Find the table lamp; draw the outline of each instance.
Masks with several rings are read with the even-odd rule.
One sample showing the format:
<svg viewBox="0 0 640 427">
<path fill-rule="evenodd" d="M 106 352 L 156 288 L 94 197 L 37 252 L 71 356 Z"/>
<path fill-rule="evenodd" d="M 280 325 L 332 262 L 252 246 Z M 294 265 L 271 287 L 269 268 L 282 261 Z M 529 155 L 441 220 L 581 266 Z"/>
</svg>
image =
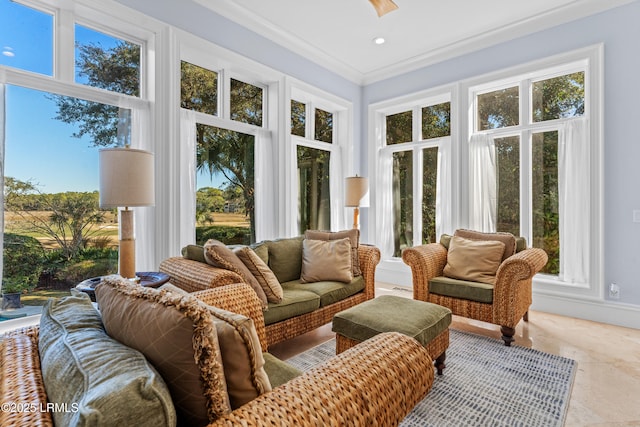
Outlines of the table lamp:
<svg viewBox="0 0 640 427">
<path fill-rule="evenodd" d="M 124 207 L 120 214 L 119 265 L 119 274 L 125 279 L 135 279 L 135 244 L 133 211 L 129 207 L 153 206 L 155 202 L 154 158 L 152 152 L 136 149 L 119 147 L 102 149 L 99 152 L 100 188 L 99 192 L 101 208 L 113 208 Z"/>
<path fill-rule="evenodd" d="M 368 191 L 368 179 L 364 177 L 360 177 L 356 175 L 355 177 L 347 177 L 345 183 L 345 207 L 354 207 L 353 228 L 357 229 L 359 228 L 358 219 L 361 201 Z"/>
</svg>

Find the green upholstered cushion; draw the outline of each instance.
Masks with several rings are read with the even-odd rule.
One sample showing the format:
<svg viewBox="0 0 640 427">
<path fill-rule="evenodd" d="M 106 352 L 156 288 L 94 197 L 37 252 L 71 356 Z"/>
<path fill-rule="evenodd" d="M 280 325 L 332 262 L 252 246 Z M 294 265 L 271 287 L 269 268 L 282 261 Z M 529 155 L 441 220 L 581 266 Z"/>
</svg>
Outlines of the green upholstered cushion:
<svg viewBox="0 0 640 427">
<path fill-rule="evenodd" d="M 263 353 L 263 355 L 265 362 L 264 368 L 269 378 L 272 387 L 274 388 L 283 384 L 284 384 L 298 376 L 302 373 L 301 371 L 275 357 L 269 353 Z"/>
<path fill-rule="evenodd" d="M 183 247 L 181 251 L 182 256 L 187 259 L 201 262 L 206 263 L 203 246 L 197 245 L 188 245 Z"/>
<path fill-rule="evenodd" d="M 491 304 L 493 301 L 493 285 L 477 282 L 472 282 L 440 276 L 434 278 L 429 281 L 429 292 L 435 294 L 457 298 L 465 299 L 478 302 Z"/>
<path fill-rule="evenodd" d="M 520 252 L 525 249 L 527 248 L 526 239 L 523 237 L 517 237 L 516 240 L 516 253 Z"/>
<path fill-rule="evenodd" d="M 332 330 L 344 336 L 360 342 L 370 338 L 380 333 L 393 331 L 400 332 L 416 339 L 423 345 L 427 344 L 437 336 L 448 328 L 451 322 L 451 311 L 444 307 L 434 304 L 391 295 L 383 295 L 338 313 L 334 316 Z"/>
<path fill-rule="evenodd" d="M 283 285 L 283 300 L 279 303 L 269 303 L 268 310 L 264 312 L 264 316 L 265 324 L 267 325 L 299 315 L 314 311 L 320 307 L 320 297 L 311 291 L 296 289 L 290 289 Z"/>
<path fill-rule="evenodd" d="M 299 237 L 279 239 L 268 242 L 268 265 L 281 283 L 287 282 L 293 280 L 299 279 L 301 274 L 302 258 L 302 244 L 304 237 L 299 235 Z"/>
<path fill-rule="evenodd" d="M 70 411 L 54 411 L 53 416 L 56 425 L 77 426 L 89 425 L 152 426 L 176 425 L 176 414 L 167 385 L 141 353 L 120 343 L 106 334 L 99 314 L 93 306 L 88 296 L 71 289 L 72 296 L 59 299 L 51 299 L 45 304 L 40 322 L 39 345 L 41 367 L 48 400 L 57 404 L 66 404 Z"/>
<path fill-rule="evenodd" d="M 440 240 L 440 244 L 444 246 L 448 251 L 449 247 L 449 246 L 452 236 L 447 234 L 442 234 Z"/>
<path fill-rule="evenodd" d="M 323 307 L 332 304 L 355 294 L 361 291 L 365 288 L 365 283 L 362 276 L 358 276 L 349 283 L 345 283 L 332 281 L 324 281 L 308 283 L 301 283 L 300 280 L 291 281 L 284 284 L 288 289 L 295 289 L 309 291 L 314 293 L 320 297 L 320 307 Z"/>
<path fill-rule="evenodd" d="M 269 250 L 268 241 L 264 241 L 252 245 L 250 246 L 254 251 L 261 259 L 264 263 L 268 265 L 269 263 Z"/>
</svg>

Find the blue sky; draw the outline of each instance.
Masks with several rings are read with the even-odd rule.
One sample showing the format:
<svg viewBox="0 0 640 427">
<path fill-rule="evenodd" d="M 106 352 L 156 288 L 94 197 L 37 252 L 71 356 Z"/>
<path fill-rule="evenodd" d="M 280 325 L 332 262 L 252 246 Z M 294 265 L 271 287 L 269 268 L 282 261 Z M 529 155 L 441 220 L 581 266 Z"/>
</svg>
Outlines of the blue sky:
<svg viewBox="0 0 640 427">
<path fill-rule="evenodd" d="M 48 99 L 46 93 L 15 86 L 7 86 L 6 112 L 5 175 L 22 180 L 29 180 L 40 185 L 40 190 L 49 193 L 69 191 L 93 191 L 98 189 L 98 150 L 87 137 L 80 139 L 73 137 L 76 127 L 54 119 L 57 109 L 54 100 Z M 8 0 L 0 0 L 0 64 L 37 73 L 51 76 L 53 67 L 53 21 L 51 16 L 12 2 Z M 81 43 L 98 43 L 107 49 L 117 43 L 117 39 L 76 25 L 76 40 Z M 198 187 L 220 185 L 221 179 L 212 180 L 204 174 L 197 177 Z"/>
</svg>

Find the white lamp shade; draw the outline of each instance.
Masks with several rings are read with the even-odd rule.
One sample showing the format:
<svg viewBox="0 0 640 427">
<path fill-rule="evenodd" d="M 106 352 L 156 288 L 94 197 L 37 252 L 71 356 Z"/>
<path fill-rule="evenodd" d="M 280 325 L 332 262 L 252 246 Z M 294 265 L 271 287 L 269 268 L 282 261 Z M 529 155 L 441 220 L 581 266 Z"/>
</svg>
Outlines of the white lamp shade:
<svg viewBox="0 0 640 427">
<path fill-rule="evenodd" d="M 362 199 L 368 192 L 368 179 L 364 177 L 354 176 L 356 177 L 347 177 L 345 183 L 345 207 L 359 207 Z"/>
<path fill-rule="evenodd" d="M 154 158 L 152 152 L 128 148 L 109 148 L 99 150 L 100 187 L 99 191 L 100 201 L 100 207 L 105 208 L 147 206 L 153 206 L 155 202 Z"/>
</svg>

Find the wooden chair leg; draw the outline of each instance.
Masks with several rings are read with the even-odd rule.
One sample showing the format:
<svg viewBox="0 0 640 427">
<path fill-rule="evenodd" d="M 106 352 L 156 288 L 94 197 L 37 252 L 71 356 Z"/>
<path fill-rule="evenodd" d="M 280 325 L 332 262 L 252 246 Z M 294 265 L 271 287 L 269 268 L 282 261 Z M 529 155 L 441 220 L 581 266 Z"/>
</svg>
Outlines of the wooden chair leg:
<svg viewBox="0 0 640 427">
<path fill-rule="evenodd" d="M 516 340 L 512 337 L 515 333 L 515 329 L 510 327 L 502 326 L 501 327 L 502 337 L 501 337 L 505 343 L 505 346 L 510 346 L 513 341 L 515 341 Z"/>
<path fill-rule="evenodd" d="M 443 371 L 443 370 L 446 366 L 444 362 L 445 362 L 446 356 L 446 351 L 439 356 L 438 356 L 434 362 L 437 372 L 438 375 L 442 375 Z"/>
<path fill-rule="evenodd" d="M 529 313 L 527 310 L 523 316 L 523 320 L 526 322 L 530 321 L 529 320 Z"/>
</svg>

